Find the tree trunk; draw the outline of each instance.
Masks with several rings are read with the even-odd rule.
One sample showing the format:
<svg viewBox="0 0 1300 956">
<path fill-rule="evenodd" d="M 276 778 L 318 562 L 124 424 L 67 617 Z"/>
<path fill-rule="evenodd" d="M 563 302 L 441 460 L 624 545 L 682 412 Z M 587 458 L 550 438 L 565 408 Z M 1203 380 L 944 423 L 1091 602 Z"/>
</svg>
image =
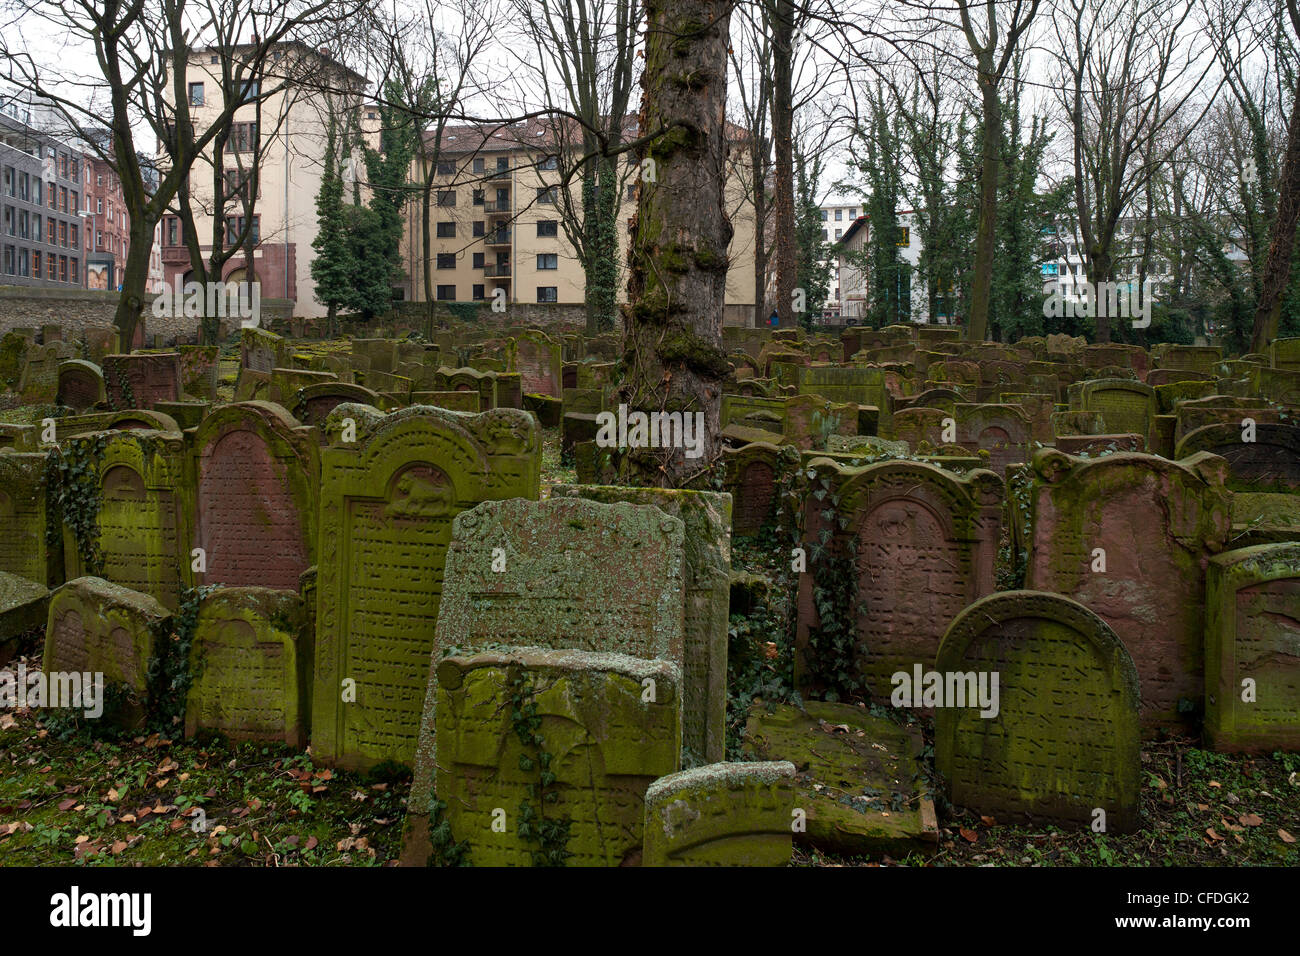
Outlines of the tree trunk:
<svg viewBox="0 0 1300 956">
<path fill-rule="evenodd" d="M 773 4 L 772 29 L 773 67 L 772 121 L 775 152 L 773 209 L 775 233 L 775 263 L 777 275 L 777 309 L 780 328 L 794 327 L 798 324 L 792 308 L 797 276 L 794 194 L 793 133 L 793 54 L 794 0 L 770 0 Z"/>
<path fill-rule="evenodd" d="M 642 183 L 629 253 L 629 303 L 626 310 L 622 399 L 631 411 L 680 413 L 703 426 L 692 434 L 697 446 L 629 449 L 624 464 L 627 478 L 639 483 L 679 488 L 707 468 L 720 452 L 720 396 L 729 365 L 720 343 L 730 239 L 733 231 L 724 206 L 726 63 L 731 2 L 727 0 L 646 0 L 647 25 L 640 129 L 666 128 L 667 132 L 638 150 L 638 157 L 654 160 L 655 182 Z"/>
<path fill-rule="evenodd" d="M 147 284 L 150 258 L 152 250 L 152 229 L 146 231 L 134 216 L 131 220 L 129 246 L 122 274 L 122 289 L 113 322 L 119 331 L 121 352 L 125 354 L 131 351 L 135 334 L 146 305 L 145 289 Z"/>
<path fill-rule="evenodd" d="M 979 343 L 987 338 L 996 236 L 997 195 L 1000 161 L 1001 135 L 1001 106 L 994 76 L 981 70 L 979 78 L 983 104 L 983 122 L 979 214 L 971 292 L 971 304 L 967 327 L 967 340 Z"/>
<path fill-rule="evenodd" d="M 1290 277 L 1292 257 L 1297 225 L 1300 220 L 1300 95 L 1293 100 L 1281 175 L 1281 182 L 1277 202 L 1277 215 L 1274 221 L 1261 291 L 1256 310 L 1251 342 L 1251 352 L 1264 353 L 1271 341 L 1277 337 L 1284 294 Z"/>
<path fill-rule="evenodd" d="M 768 316 L 766 309 L 767 267 L 766 223 L 768 215 L 765 177 L 767 161 L 766 141 L 756 137 L 751 137 L 751 169 L 754 180 L 754 221 L 755 247 L 754 270 L 754 328 L 765 327 Z"/>
</svg>

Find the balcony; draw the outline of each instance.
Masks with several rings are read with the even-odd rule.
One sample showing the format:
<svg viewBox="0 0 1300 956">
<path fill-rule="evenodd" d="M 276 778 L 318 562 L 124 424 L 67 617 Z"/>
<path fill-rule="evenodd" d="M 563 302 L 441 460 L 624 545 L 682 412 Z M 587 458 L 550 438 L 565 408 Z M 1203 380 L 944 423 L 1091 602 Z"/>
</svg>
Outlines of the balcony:
<svg viewBox="0 0 1300 956">
<path fill-rule="evenodd" d="M 488 185 L 507 185 L 512 183 L 512 170 L 508 168 L 504 169 L 497 169 L 488 171 L 484 177 L 484 182 Z"/>
<path fill-rule="evenodd" d="M 504 229 L 488 232 L 484 238 L 484 244 L 489 247 L 510 247 L 512 232 Z"/>
<path fill-rule="evenodd" d="M 509 199 L 504 201 L 492 201 L 484 203 L 484 209 L 486 214 L 491 215 L 509 215 L 512 210 L 512 204 Z"/>
<path fill-rule="evenodd" d="M 503 265 L 499 264 L 493 264 L 484 266 L 483 273 L 486 278 L 508 279 L 511 275 L 511 266 L 508 264 Z"/>
</svg>

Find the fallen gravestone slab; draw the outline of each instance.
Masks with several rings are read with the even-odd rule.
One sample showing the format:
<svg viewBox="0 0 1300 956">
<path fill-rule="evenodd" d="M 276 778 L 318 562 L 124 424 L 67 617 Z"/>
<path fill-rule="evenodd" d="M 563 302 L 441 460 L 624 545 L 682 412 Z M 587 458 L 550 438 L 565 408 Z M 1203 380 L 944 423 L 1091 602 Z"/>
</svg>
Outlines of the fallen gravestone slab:
<svg viewBox="0 0 1300 956">
<path fill-rule="evenodd" d="M 50 591 L 45 585 L 11 573 L 0 572 L 0 665 L 12 658 L 17 638 L 25 632 L 44 625 L 47 618 Z"/>
<path fill-rule="evenodd" d="M 643 866 L 784 866 L 790 861 L 795 810 L 795 766 L 788 761 L 768 762 L 714 763 L 660 778 L 646 791 Z"/>
<path fill-rule="evenodd" d="M 745 733 L 745 749 L 763 761 L 788 760 L 796 766 L 796 806 L 806 811 L 806 831 L 796 835 L 799 840 L 824 851 L 846 855 L 901 856 L 915 852 L 932 853 L 937 846 L 938 832 L 933 803 L 921 767 L 922 738 L 919 729 L 909 728 L 850 705 L 806 701 L 803 710 L 789 705 L 768 706 L 758 701 L 751 707 Z"/>
</svg>

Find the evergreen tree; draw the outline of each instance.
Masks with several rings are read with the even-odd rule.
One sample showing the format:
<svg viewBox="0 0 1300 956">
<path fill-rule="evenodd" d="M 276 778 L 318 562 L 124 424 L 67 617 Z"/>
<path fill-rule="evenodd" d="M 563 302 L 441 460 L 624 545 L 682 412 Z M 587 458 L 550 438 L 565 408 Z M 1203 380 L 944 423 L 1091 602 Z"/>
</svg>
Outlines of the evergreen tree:
<svg viewBox="0 0 1300 956">
<path fill-rule="evenodd" d="M 358 272 L 361 280 L 369 285 L 358 290 L 358 298 L 366 304 L 357 308 L 369 317 L 386 312 L 391 306 L 391 288 L 403 278 L 400 250 L 403 229 L 403 211 L 410 195 L 409 172 L 421 132 L 416 116 L 403 102 L 401 86 L 393 80 L 386 85 L 385 100 L 379 107 L 381 126 L 379 150 L 365 147 L 363 153 L 371 194 L 368 207 L 373 216 L 356 216 L 356 226 L 374 232 L 358 239 L 360 243 L 378 261 L 360 260 Z"/>
<path fill-rule="evenodd" d="M 337 139 L 335 127 L 332 122 L 328 130 L 324 172 L 316 201 L 318 232 L 312 244 L 315 254 L 309 270 L 315 285 L 315 299 L 328 308 L 327 333 L 332 336 L 339 307 L 348 304 L 352 291 L 352 283 L 355 264 L 351 259 L 351 246 L 344 220 L 343 185 L 339 160 L 336 155 Z"/>
<path fill-rule="evenodd" d="M 817 190 L 822 168 L 821 157 L 810 159 L 800 151 L 796 151 L 796 206 L 795 229 L 796 259 L 796 290 L 802 290 L 804 299 L 802 312 L 795 312 L 796 318 L 806 330 L 810 330 L 829 296 L 830 280 L 827 260 L 830 255 L 830 246 L 822 237 L 821 211 L 817 201 Z"/>
</svg>

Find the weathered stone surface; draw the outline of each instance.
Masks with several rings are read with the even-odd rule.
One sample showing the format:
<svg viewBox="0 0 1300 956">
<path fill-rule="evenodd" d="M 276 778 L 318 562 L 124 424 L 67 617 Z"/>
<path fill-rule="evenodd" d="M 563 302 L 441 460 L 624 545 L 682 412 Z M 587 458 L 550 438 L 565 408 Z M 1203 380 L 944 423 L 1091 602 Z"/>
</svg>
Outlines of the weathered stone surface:
<svg viewBox="0 0 1300 956">
<path fill-rule="evenodd" d="M 53 346 L 38 346 L 32 345 L 26 351 L 17 388 L 20 404 L 29 405 L 42 405 L 54 403 L 58 390 L 58 370 L 61 360 L 58 349 Z"/>
<path fill-rule="evenodd" d="M 683 747 L 688 759 L 712 763 L 721 761 L 725 755 L 726 686 L 729 606 L 731 495 L 711 492 L 605 486 L 578 486 L 559 485 L 552 488 L 551 498 L 579 497 L 605 503 L 623 502 L 652 506 L 683 521 L 685 557 L 684 574 Z"/>
<path fill-rule="evenodd" d="M 495 410 L 474 416 L 418 405 L 385 416 L 370 407 L 346 403 L 335 408 L 323 425 L 330 443 L 322 451 L 317 628 L 312 721 L 312 751 L 321 759 L 349 767 L 367 767 L 389 759 L 405 762 L 412 760 L 443 587 L 443 568 L 454 516 L 486 499 L 538 498 L 541 443 L 536 423 L 522 410 Z M 355 681 L 356 703 L 341 703 L 341 681 Z M 347 441 L 349 422 L 355 426 L 355 441 Z"/>
<path fill-rule="evenodd" d="M 796 679 L 802 690 L 832 685 L 832 652 L 818 608 L 826 601 L 841 602 L 857 636 L 857 677 L 877 699 L 888 699 L 892 674 L 932 660 L 947 623 L 971 602 L 993 590 L 1004 490 L 1003 480 L 988 470 L 976 469 L 962 478 L 925 462 L 885 461 L 853 469 L 820 457 L 810 464 L 812 493 L 805 502 L 803 547 L 808 554 L 808 572 L 799 576 Z M 824 572 L 834 560 L 849 561 L 857 592 L 849 597 L 838 593 L 843 584 L 824 584 Z"/>
<path fill-rule="evenodd" d="M 990 454 L 988 467 L 998 475 L 1004 475 L 1008 465 L 1026 460 L 1030 434 L 1029 416 L 1017 405 L 966 404 L 959 403 L 955 407 L 957 443 L 973 452 L 987 450 Z"/>
<path fill-rule="evenodd" d="M 785 441 L 803 450 L 815 449 L 825 451 L 830 434 L 857 435 L 857 406 L 850 404 L 835 404 L 813 395 L 800 395 L 787 400 L 782 424 Z"/>
<path fill-rule="evenodd" d="M 142 721 L 148 701 L 148 669 L 157 637 L 168 634 L 171 621 L 171 613 L 152 597 L 96 577 L 73 579 L 55 591 L 50 600 L 42 667 L 46 673 L 58 672 L 103 673 L 106 688 L 115 686 L 126 693 L 127 699 L 120 718 L 129 725 Z"/>
<path fill-rule="evenodd" d="M 303 386 L 294 397 L 292 411 L 295 417 L 305 425 L 318 425 L 323 423 L 333 409 L 344 402 L 363 404 L 379 407 L 380 397 L 373 390 L 343 381 L 328 381 Z"/>
<path fill-rule="evenodd" d="M 792 829 L 795 800 L 795 766 L 787 761 L 777 762 L 715 763 L 660 778 L 646 791 L 643 866 L 787 866 L 792 852 Z"/>
<path fill-rule="evenodd" d="M 525 803 L 548 819 L 571 819 L 566 847 L 569 865 L 612 866 L 635 862 L 642 849 L 645 792 L 654 779 L 677 771 L 680 748 L 679 667 L 672 661 L 579 651 L 535 650 L 448 657 L 436 662 L 437 676 L 429 685 L 436 695 L 436 791 L 455 840 L 467 843 L 472 864 L 480 866 L 529 865 L 538 844 L 519 835 L 518 825 Z M 535 703 L 539 735 L 549 759 L 542 765 L 540 748 L 523 744 L 511 711 Z M 409 817 L 404 862 L 419 865 L 428 855 L 427 839 L 419 840 L 419 825 Z M 539 775 L 546 766 L 555 779 L 544 790 L 556 798 L 550 803 L 538 793 Z M 505 811 L 506 832 L 493 832 L 493 810 Z M 411 813 L 429 807 L 412 792 Z M 654 701 L 646 700 L 647 681 L 654 687 Z"/>
<path fill-rule="evenodd" d="M 198 577 L 202 583 L 296 589 L 300 575 L 314 563 L 320 465 L 318 444 L 313 430 L 299 425 L 282 406 L 270 403 L 250 402 L 222 406 L 200 424 L 191 437 L 192 465 L 197 482 L 194 545 L 204 550 L 207 571 Z"/>
<path fill-rule="evenodd" d="M 273 369 L 285 364 L 284 357 L 287 352 L 287 343 L 278 335 L 258 328 L 244 327 L 240 331 L 240 364 L 242 369 L 269 375 Z"/>
<path fill-rule="evenodd" d="M 962 612 L 947 630 L 934 664 L 939 675 L 998 675 L 997 715 L 982 716 L 979 707 L 937 707 L 935 721 L 935 761 L 952 803 L 1000 818 L 1057 820 L 1092 825 L 1097 808 L 1104 811 L 1106 832 L 1129 832 L 1139 823 L 1140 752 L 1138 672 L 1123 643 L 1102 619 L 1078 603 L 1060 595 L 1031 591 L 1008 591 L 985 597 Z"/>
<path fill-rule="evenodd" d="M 749 712 L 744 741 L 746 751 L 762 760 L 794 763 L 798 790 L 794 804 L 806 812 L 806 831 L 795 835 L 800 842 L 838 854 L 902 857 L 910 853 L 933 853 L 937 846 L 938 830 L 933 802 L 924 782 L 922 736 L 917 726 L 906 727 L 853 706 L 806 700 L 803 708 L 755 702 Z"/>
<path fill-rule="evenodd" d="M 1223 549 L 1230 531 L 1231 502 L 1225 486 L 1226 462 L 1203 453 L 1177 463 L 1149 455 L 1122 453 L 1086 460 L 1043 448 L 1032 459 L 1037 478 L 1032 494 L 1032 539 L 1029 548 L 1026 587 L 1065 595 L 1085 605 L 1112 626 L 1132 655 L 1142 682 L 1143 725 L 1182 727 L 1184 719 L 1201 709 L 1203 697 L 1204 567 L 1209 557 Z M 1094 570 L 1104 556 L 1105 571 Z"/>
<path fill-rule="evenodd" d="M 1207 610 L 1205 646 L 1206 739 L 1215 750 L 1236 752 L 1300 751 L 1300 541 L 1228 551 L 1211 559 L 1207 571 Z"/>
<path fill-rule="evenodd" d="M 298 592 L 259 587 L 220 588 L 205 597 L 199 607 L 190 657 L 191 683 L 185 713 L 185 733 L 190 736 L 202 731 L 215 731 L 236 742 L 254 741 L 301 747 L 306 744 L 306 661 L 297 653 L 304 622 L 302 599 Z"/>
<path fill-rule="evenodd" d="M 50 586 L 58 585 L 63 579 L 63 558 L 61 541 L 57 536 L 52 544 L 46 532 L 50 524 L 58 521 L 57 514 L 49 514 L 53 504 L 47 493 L 47 455 L 40 453 L 6 453 L 0 454 L 0 570 Z"/>
<path fill-rule="evenodd" d="M 521 380 L 520 384 L 523 394 L 538 394 L 560 398 L 562 386 L 562 352 L 560 344 L 544 333 L 528 330 L 514 339 L 514 356 L 508 371 L 519 372 Z"/>
<path fill-rule="evenodd" d="M 1070 389 L 1072 409 L 1099 412 L 1105 421 L 1104 432 L 1110 434 L 1140 434 L 1149 441 L 1158 407 L 1153 388 L 1140 382 L 1124 379 L 1099 379 L 1079 383 Z"/>
<path fill-rule="evenodd" d="M 1133 452 L 1143 452 L 1147 449 L 1144 436 L 1133 434 L 1128 435 L 1062 435 L 1056 441 L 1056 448 L 1063 453 L 1078 456 L 1096 457 L 1100 455 L 1124 451 Z"/>
</svg>

